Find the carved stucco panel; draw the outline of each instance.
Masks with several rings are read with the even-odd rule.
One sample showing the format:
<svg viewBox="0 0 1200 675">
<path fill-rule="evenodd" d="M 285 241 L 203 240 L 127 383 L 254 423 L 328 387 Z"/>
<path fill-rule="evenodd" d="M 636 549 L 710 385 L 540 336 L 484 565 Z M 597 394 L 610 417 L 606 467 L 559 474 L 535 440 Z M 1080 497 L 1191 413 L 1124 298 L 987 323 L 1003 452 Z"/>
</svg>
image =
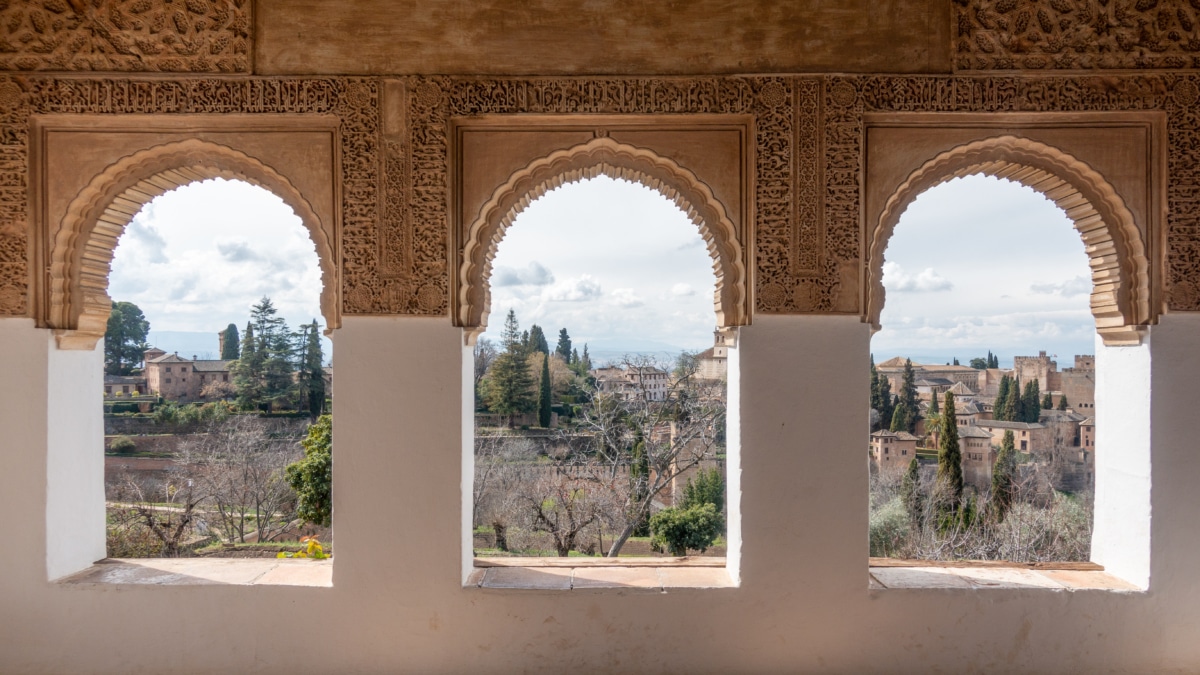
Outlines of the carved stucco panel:
<svg viewBox="0 0 1200 675">
<path fill-rule="evenodd" d="M 29 71 L 140 71 L 245 73 L 251 71 L 253 0 L 101 0 L 42 0 L 6 3 L 0 8 L 0 70 Z"/>
<path fill-rule="evenodd" d="M 1175 69 L 1200 67 L 1200 3 L 1195 0 L 957 0 L 953 5 L 954 25 L 952 29 L 955 70 L 1000 70 Z"/>
</svg>

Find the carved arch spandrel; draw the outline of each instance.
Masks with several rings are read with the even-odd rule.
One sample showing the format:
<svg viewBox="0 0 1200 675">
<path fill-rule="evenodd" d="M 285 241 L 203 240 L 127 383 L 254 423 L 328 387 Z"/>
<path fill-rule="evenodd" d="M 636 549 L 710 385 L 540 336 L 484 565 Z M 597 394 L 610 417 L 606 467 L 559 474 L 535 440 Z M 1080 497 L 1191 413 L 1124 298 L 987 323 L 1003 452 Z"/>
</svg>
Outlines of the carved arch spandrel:
<svg viewBox="0 0 1200 675">
<path fill-rule="evenodd" d="M 190 139 L 143 149 L 114 162 L 90 181 L 71 202 L 49 252 L 49 275 L 43 315 L 48 327 L 55 329 L 59 349 L 91 349 L 104 334 L 112 303 L 107 291 L 111 260 L 120 235 L 139 210 L 154 198 L 183 185 L 214 178 L 237 179 L 262 187 L 281 198 L 303 222 L 316 248 L 322 275 L 321 311 L 329 330 L 340 326 L 339 290 L 336 233 L 332 224 L 323 223 L 312 206 L 290 180 L 265 163 L 230 147 L 197 139 Z"/>
<path fill-rule="evenodd" d="M 1018 182 L 1043 194 L 1067 214 L 1082 238 L 1092 272 L 1093 289 L 1090 302 L 1097 330 L 1107 345 L 1139 344 L 1143 327 L 1158 320 L 1151 302 L 1151 266 L 1142 236 L 1128 207 L 1104 177 L 1085 163 L 1056 148 L 1029 139 L 1005 135 L 968 143 L 943 152 L 911 173 L 888 198 L 869 243 L 866 263 L 867 319 L 877 331 L 885 297 L 882 276 L 885 249 L 903 212 L 919 194 L 950 179 L 975 174 L 983 174 Z"/>
<path fill-rule="evenodd" d="M 699 229 L 712 259 L 716 282 L 714 301 L 718 325 L 723 328 L 746 325 L 751 322 L 750 262 L 747 258 L 752 243 L 741 240 L 724 204 L 717 199 L 710 188 L 688 169 L 650 150 L 620 143 L 605 136 L 537 159 L 511 175 L 505 183 L 496 188 L 464 232 L 462 251 L 458 253 L 457 292 L 452 298 L 455 324 L 468 329 L 468 337 L 472 338 L 486 330 L 486 318 L 490 312 L 490 277 L 497 246 L 514 219 L 534 200 L 561 185 L 602 175 L 639 183 L 659 192 L 678 206 Z"/>
</svg>

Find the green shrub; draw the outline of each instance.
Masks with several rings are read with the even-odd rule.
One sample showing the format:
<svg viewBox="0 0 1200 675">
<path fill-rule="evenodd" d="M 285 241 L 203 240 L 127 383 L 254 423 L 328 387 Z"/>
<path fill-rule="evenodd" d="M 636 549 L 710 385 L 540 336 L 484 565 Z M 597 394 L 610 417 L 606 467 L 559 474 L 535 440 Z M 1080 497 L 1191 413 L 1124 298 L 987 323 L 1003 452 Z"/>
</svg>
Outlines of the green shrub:
<svg viewBox="0 0 1200 675">
<path fill-rule="evenodd" d="M 650 520 L 650 527 L 652 534 L 651 544 L 654 550 L 666 550 L 676 556 L 685 556 L 689 550 L 706 551 L 722 533 L 725 522 L 716 507 L 711 502 L 685 509 L 673 508 L 664 509 L 653 515 Z"/>
<path fill-rule="evenodd" d="M 869 519 L 869 555 L 875 557 L 888 557 L 896 553 L 908 536 L 909 530 L 909 517 L 902 497 L 897 496 L 871 512 Z"/>
<path fill-rule="evenodd" d="M 134 440 L 127 436 L 122 435 L 114 437 L 110 443 L 109 450 L 114 453 L 127 454 L 136 451 L 136 444 Z"/>
</svg>

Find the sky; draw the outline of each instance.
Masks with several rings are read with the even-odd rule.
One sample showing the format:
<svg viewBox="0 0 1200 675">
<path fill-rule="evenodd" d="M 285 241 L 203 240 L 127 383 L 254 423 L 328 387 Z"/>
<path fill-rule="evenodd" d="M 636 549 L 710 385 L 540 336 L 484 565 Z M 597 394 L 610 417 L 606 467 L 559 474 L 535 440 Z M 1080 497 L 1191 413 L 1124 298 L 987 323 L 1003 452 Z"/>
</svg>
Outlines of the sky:
<svg viewBox="0 0 1200 675">
<path fill-rule="evenodd" d="M 712 262 L 698 229 L 676 205 L 657 192 L 640 184 L 603 176 L 565 185 L 547 193 L 518 215 L 498 246 L 491 279 L 491 309 L 486 336 L 497 341 L 509 308 L 514 310 L 523 329 L 538 323 L 553 343 L 560 329 L 566 326 L 574 344 L 588 343 L 592 350 L 702 350 L 711 347 L 716 320 L 713 299 L 715 284 Z"/>
<path fill-rule="evenodd" d="M 114 301 L 129 301 L 139 306 L 151 324 L 150 343 L 189 356 L 203 348 L 173 332 L 200 332 L 211 335 L 210 358 L 216 358 L 216 333 L 233 322 L 241 331 L 247 323 L 251 306 L 267 295 L 292 329 L 316 319 L 324 327 L 320 306 L 321 277 L 315 247 L 301 221 L 282 200 L 266 190 L 243 182 L 214 179 L 181 187 L 151 200 L 132 220 L 118 242 L 111 268 L 109 294 Z"/>
<path fill-rule="evenodd" d="M 1081 240 L 1062 210 L 1028 187 L 988 177 L 972 176 L 947 182 L 920 195 L 903 214 L 884 256 L 886 301 L 872 346 L 877 362 L 901 354 L 929 364 L 957 358 L 964 363 L 991 350 L 1006 364 L 1014 356 L 1046 351 L 1065 359 L 1094 351 L 1094 329 L 1088 306 L 1090 274 Z M 711 347 L 714 324 L 712 262 L 696 227 L 670 200 L 642 185 L 602 176 L 561 186 L 539 198 L 518 215 L 500 243 L 494 260 L 488 338 L 498 339 L 508 309 L 514 309 L 523 329 L 538 323 L 552 343 L 564 326 L 577 346 L 588 343 L 594 351 L 667 353 Z M 189 185 L 156 198 L 135 217 L 118 243 L 110 279 L 110 297 L 139 304 L 152 324 L 152 339 L 174 331 L 214 334 L 231 322 L 244 327 L 252 304 L 268 294 L 291 327 L 321 317 L 319 310 L 320 276 L 315 249 L 298 217 L 277 196 L 247 183 L 217 180 Z"/>
<path fill-rule="evenodd" d="M 1058 207 L 1034 190 L 1013 182 L 982 176 L 969 176 L 941 184 L 919 195 L 902 216 L 884 255 L 885 304 L 880 318 L 881 330 L 871 340 L 876 362 L 895 356 L 908 356 L 921 363 L 943 363 L 957 356 L 965 366 L 970 358 L 986 355 L 988 350 L 1001 355 L 1002 366 L 1015 355 L 1035 355 L 1042 349 L 1070 363 L 1072 355 L 1094 353 L 1094 324 L 1089 307 L 1091 277 L 1084 245 L 1070 220 Z"/>
</svg>

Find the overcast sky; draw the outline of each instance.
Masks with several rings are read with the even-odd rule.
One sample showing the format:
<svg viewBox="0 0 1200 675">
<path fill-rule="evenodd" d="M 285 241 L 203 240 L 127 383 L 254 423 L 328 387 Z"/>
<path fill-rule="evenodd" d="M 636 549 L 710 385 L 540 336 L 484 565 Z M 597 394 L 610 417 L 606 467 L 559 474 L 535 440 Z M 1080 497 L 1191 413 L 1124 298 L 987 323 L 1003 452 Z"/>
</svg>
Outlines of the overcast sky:
<svg viewBox="0 0 1200 675">
<path fill-rule="evenodd" d="M 196 331 L 214 334 L 233 322 L 242 330 L 249 318 L 250 307 L 266 294 L 293 329 L 316 318 L 324 326 L 319 307 L 321 283 L 316 249 L 300 220 L 283 201 L 266 190 L 242 182 L 217 179 L 185 186 L 152 200 L 132 221 L 119 240 L 113 261 L 108 294 L 116 301 L 129 301 L 139 306 L 150 321 L 152 331 Z"/>
<path fill-rule="evenodd" d="M 1045 350 L 1062 358 L 1093 351 L 1093 324 L 1088 308 L 1090 276 L 1082 243 L 1063 213 L 1039 194 L 1015 183 L 977 176 L 952 181 L 922 193 L 903 216 L 885 255 L 886 304 L 871 348 L 879 361 L 900 354 L 925 362 L 941 362 L 956 356 L 963 362 L 992 350 L 1003 358 Z M 638 184 L 600 177 L 560 187 L 542 196 L 520 214 L 499 245 L 492 276 L 492 311 L 488 335 L 497 338 L 508 308 L 516 309 L 522 328 L 539 323 L 552 343 L 563 326 L 576 344 L 591 343 L 596 349 L 654 350 L 703 349 L 711 345 L 714 323 L 712 262 L 694 224 L 661 194 Z M 216 332 L 231 322 L 244 327 L 251 305 L 268 294 L 291 326 L 320 317 L 320 277 L 315 249 L 297 216 L 275 195 L 246 183 L 216 180 L 187 186 L 157 198 L 136 217 L 121 238 L 113 263 L 110 296 L 140 305 L 156 331 Z"/>
<path fill-rule="evenodd" d="M 942 184 L 920 195 L 903 215 L 885 253 L 884 282 L 887 295 L 880 321 L 882 330 L 873 337 L 872 346 L 877 362 L 898 354 L 929 362 L 944 362 L 956 355 L 965 366 L 969 358 L 984 355 L 988 349 L 1001 355 L 1003 361 L 1044 350 L 1070 362 L 1072 355 L 1094 353 L 1094 324 L 1089 309 L 1090 271 L 1081 238 L 1062 211 L 1039 193 L 1018 184 L 983 176 L 970 176 Z"/>
</svg>

